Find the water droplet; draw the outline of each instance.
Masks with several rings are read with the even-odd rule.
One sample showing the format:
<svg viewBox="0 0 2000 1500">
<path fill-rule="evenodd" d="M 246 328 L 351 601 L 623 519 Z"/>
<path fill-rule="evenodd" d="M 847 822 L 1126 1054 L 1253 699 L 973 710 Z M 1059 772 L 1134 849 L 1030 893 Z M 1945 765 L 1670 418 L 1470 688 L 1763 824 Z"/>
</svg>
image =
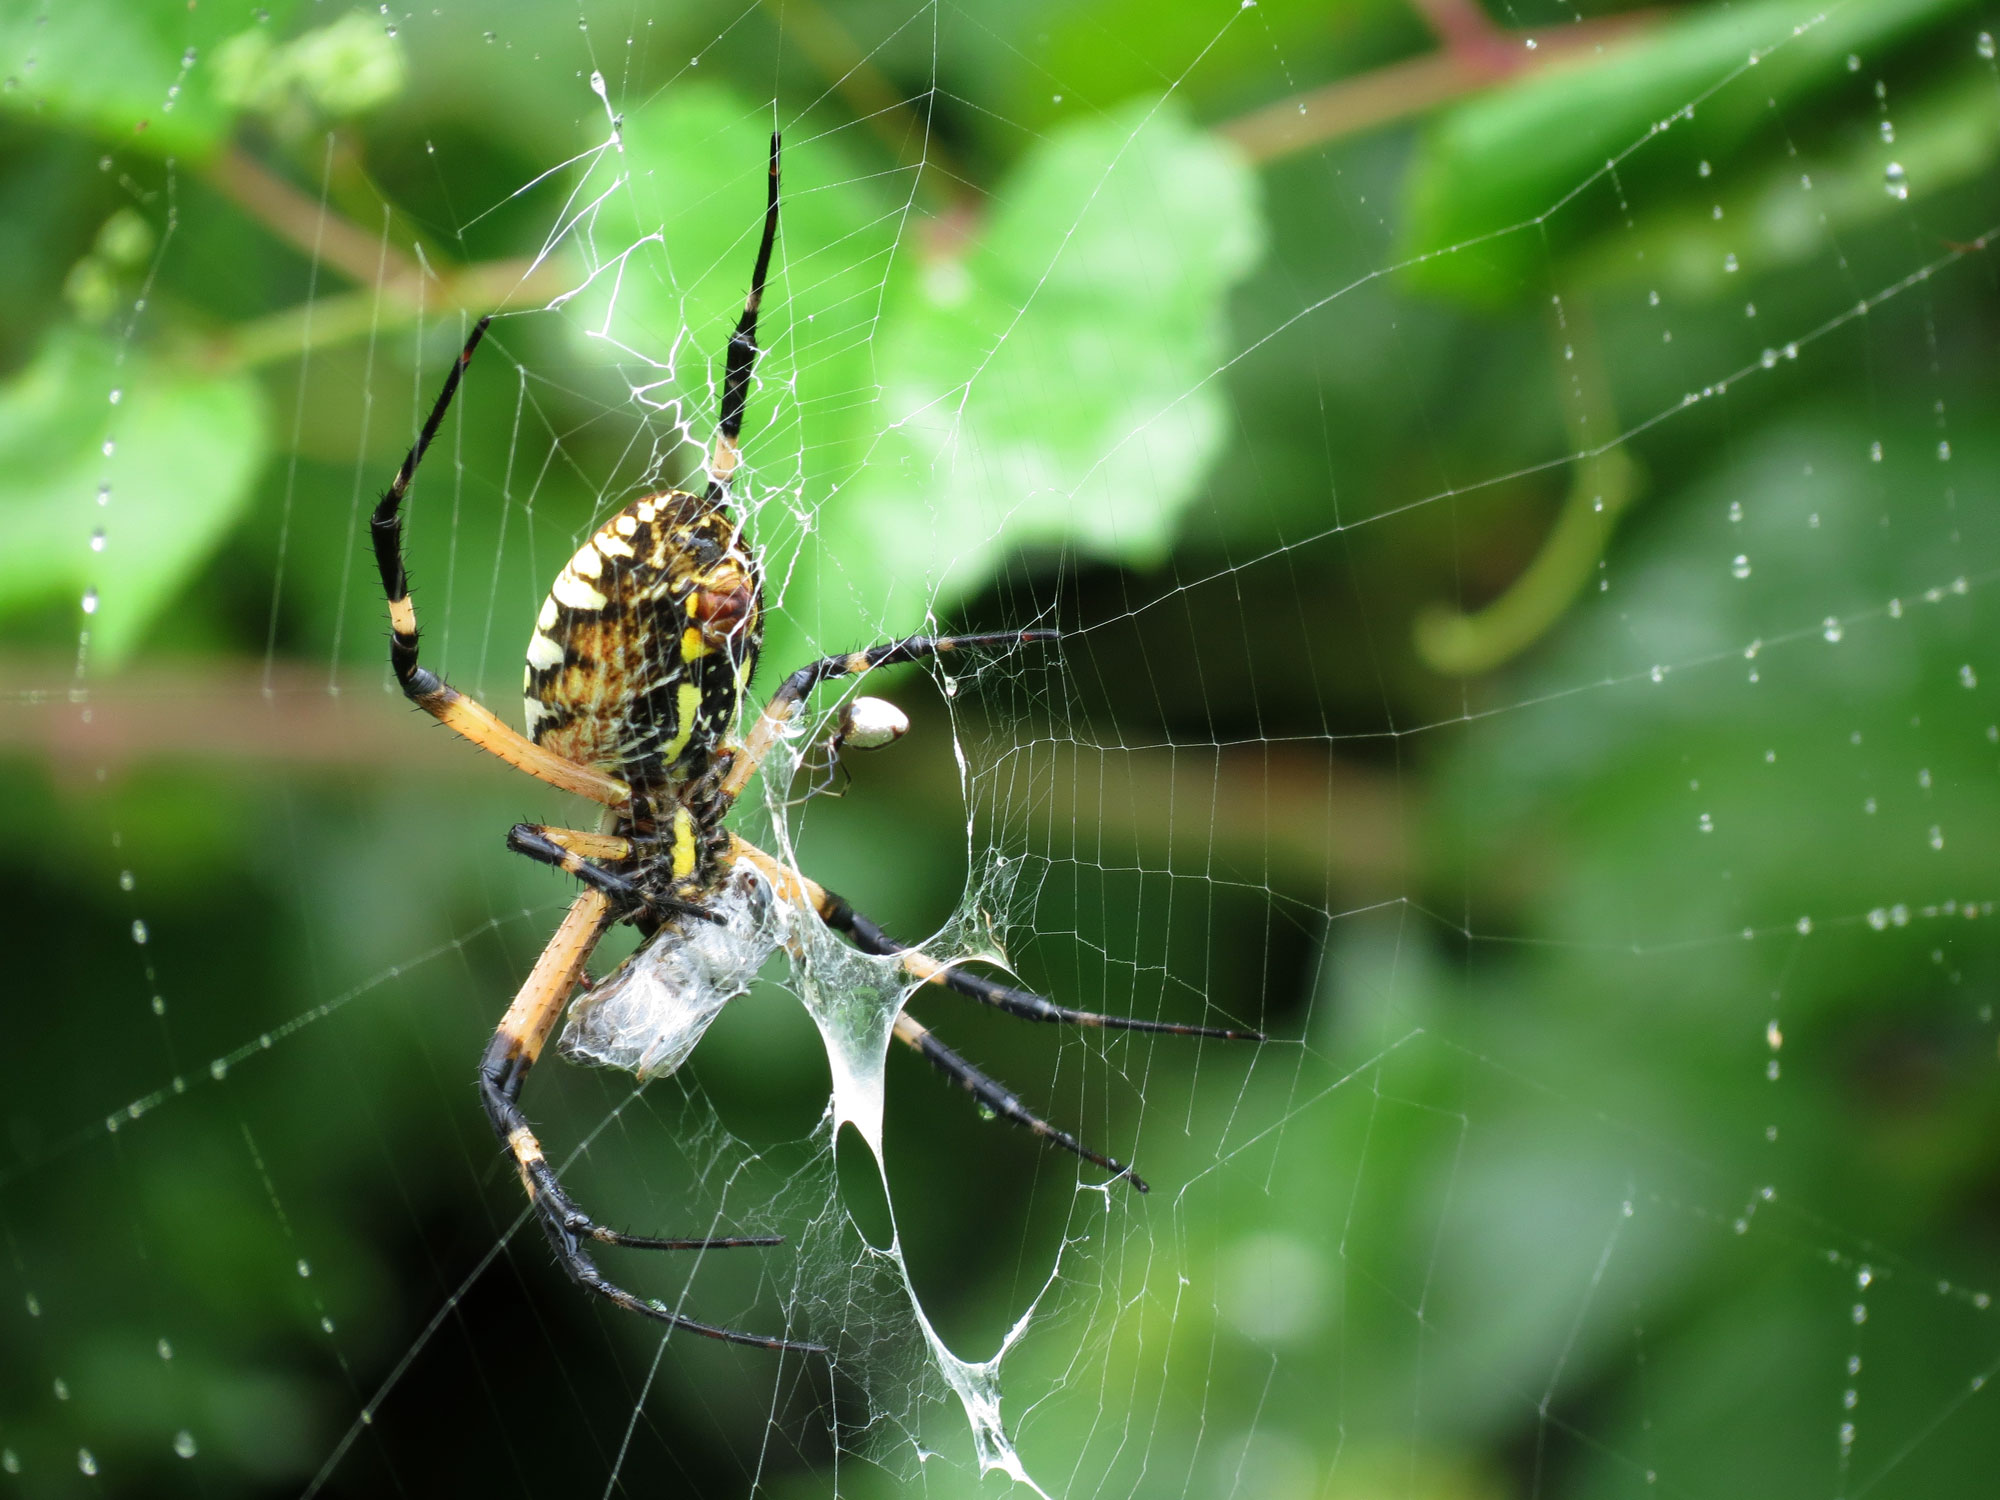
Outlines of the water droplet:
<svg viewBox="0 0 2000 1500">
<path fill-rule="evenodd" d="M 1733 523 L 1739 523 L 1743 520 L 1744 511 L 1740 501 L 1731 501 L 1728 513 L 1728 519 Z"/>
<path fill-rule="evenodd" d="M 0 1469 L 9 1474 L 18 1474 L 21 1469 L 20 1461 L 16 1452 L 11 1448 L 0 1449 Z"/>
<path fill-rule="evenodd" d="M 1892 598 L 1888 605 L 1888 614 L 1893 620 L 1902 618 L 1904 611 L 1902 603 L 1899 598 Z"/>
<path fill-rule="evenodd" d="M 1867 1319 L 1867 1311 L 1865 1303 L 1856 1303 L 1853 1307 L 1851 1314 L 1852 1321 L 1857 1325 L 1865 1323 Z M 1851 1442 L 1852 1428 L 1850 1424 L 1843 1428 L 1844 1437 Z"/>
<path fill-rule="evenodd" d="M 106 534 L 102 527 L 93 530 L 89 539 L 90 550 L 94 553 L 102 553 L 106 545 Z"/>
<path fill-rule="evenodd" d="M 1903 927 L 1908 925 L 1910 918 L 1910 912 L 1906 905 L 1899 903 L 1891 907 L 1891 919 L 1893 924 L 1898 927 Z"/>
<path fill-rule="evenodd" d="M 97 1461 L 94 1456 L 88 1448 L 80 1448 L 78 1452 L 77 1461 L 79 1471 L 88 1477 L 94 1477 L 99 1473 Z"/>
<path fill-rule="evenodd" d="M 1885 188 L 1889 196 L 1898 200 L 1906 200 L 1909 191 L 1906 172 L 1901 163 L 1892 161 L 1886 167 L 1884 177 Z"/>
<path fill-rule="evenodd" d="M 1704 812 L 1698 817 L 1698 828 L 1703 833 L 1713 833 L 1713 823 L 1710 813 Z"/>
<path fill-rule="evenodd" d="M 1773 1082 L 1778 1081 L 1781 1075 L 1781 1068 L 1779 1062 L 1774 1058 L 1767 1062 L 1765 1073 L 1767 1080 Z"/>
<path fill-rule="evenodd" d="M 1989 32 L 1982 31 L 1978 35 L 1976 43 L 1976 50 L 1981 57 L 1990 60 L 1996 57 L 1996 43 L 1993 35 Z"/>
<path fill-rule="evenodd" d="M 1698 175 L 1703 178 L 1707 178 L 1711 175 L 1712 171 L 1711 163 L 1706 160 L 1701 160 L 1698 165 Z"/>
<path fill-rule="evenodd" d="M 1783 1043 L 1783 1035 L 1779 1022 L 1775 1019 L 1768 1021 L 1765 1035 L 1768 1046 L 1774 1051 L 1780 1049 Z"/>
<path fill-rule="evenodd" d="M 308 1279 L 312 1274 L 309 1262 L 301 1257 L 296 1263 L 296 1270 L 299 1277 Z"/>
<path fill-rule="evenodd" d="M 93 587 L 88 587 L 82 596 L 81 603 L 82 611 L 87 615 L 94 615 L 98 609 L 99 598 L 97 590 Z"/>
<path fill-rule="evenodd" d="M 330 1317 L 323 1316 L 320 1320 L 320 1327 L 325 1334 L 331 1335 L 335 1330 L 335 1325 L 333 1321 Z"/>
<path fill-rule="evenodd" d="M 149 941 L 149 933 L 145 921 L 135 919 L 131 926 L 131 936 L 135 944 L 144 945 Z"/>
<path fill-rule="evenodd" d="M 1732 575 L 1738 579 L 1747 579 L 1751 574 L 1751 565 L 1746 554 L 1738 554 L 1733 560 L 1731 567 Z"/>
<path fill-rule="evenodd" d="M 1657 307 L 1661 302 L 1660 293 L 1656 290 L 1650 290 L 1648 294 L 1649 305 Z"/>
<path fill-rule="evenodd" d="M 1667 671 L 1665 667 L 1660 665 L 1656 665 L 1651 668 L 1650 673 L 1651 680 L 1655 683 L 1663 682 Z"/>
<path fill-rule="evenodd" d="M 1889 917 L 1886 908 L 1877 907 L 1871 910 L 1867 915 L 1867 921 L 1872 928 L 1878 931 L 1886 930 L 1889 923 Z"/>
<path fill-rule="evenodd" d="M 1850 53 L 1846 59 L 1846 65 L 1849 72 L 1859 72 L 1861 65 L 1861 61 L 1857 55 Z"/>
<path fill-rule="evenodd" d="M 118 877 L 118 884 L 120 889 L 128 892 L 133 890 L 136 884 L 133 872 L 129 870 L 123 870 Z"/>
<path fill-rule="evenodd" d="M 1723 268 L 1726 273 L 1735 273 L 1739 268 L 1737 258 L 1733 251 L 1725 254 L 1723 262 Z"/>
<path fill-rule="evenodd" d="M 1767 347 L 1761 352 L 1760 361 L 1763 368 L 1768 369 L 1774 368 L 1779 361 L 1779 355 L 1776 349 Z"/>
<path fill-rule="evenodd" d="M 1822 633 L 1825 640 L 1830 643 L 1838 643 L 1843 637 L 1844 632 L 1841 622 L 1835 617 L 1829 616 L 1823 621 Z"/>
<path fill-rule="evenodd" d="M 176 1435 L 173 1441 L 173 1452 L 182 1459 L 192 1459 L 198 1452 L 196 1440 L 188 1430 L 182 1429 Z"/>
<path fill-rule="evenodd" d="M 52 1387 L 55 1399 L 59 1401 L 67 1401 L 70 1397 L 70 1391 L 65 1380 L 60 1377 L 55 1377 Z"/>
<path fill-rule="evenodd" d="M 1944 838 L 1940 825 L 1934 825 L 1929 829 L 1928 840 L 1929 846 L 1934 850 L 1941 850 L 1944 846 Z"/>
<path fill-rule="evenodd" d="M 31 1292 L 25 1296 L 25 1307 L 29 1317 L 39 1317 L 41 1312 L 39 1301 L 36 1295 Z"/>
<path fill-rule="evenodd" d="M 1948 440 L 1942 440 L 1938 443 L 1936 451 L 1940 462 L 1949 462 L 1951 455 L 1951 448 Z"/>
<path fill-rule="evenodd" d="M 116 440 L 108 438 L 101 444 L 101 455 L 107 458 L 114 456 L 116 448 Z"/>
<path fill-rule="evenodd" d="M 1964 664 L 1959 669 L 1958 676 L 1962 686 L 1968 689 L 1977 688 L 1978 678 L 1971 664 Z"/>
<path fill-rule="evenodd" d="M 156 995 L 151 998 L 150 1003 L 152 1011 L 156 1016 L 163 1016 L 167 1007 L 163 996 Z"/>
<path fill-rule="evenodd" d="M 1879 124 L 1880 137 L 1885 144 L 1895 142 L 1895 133 L 1893 124 L 1890 120 L 1884 119 Z"/>
<path fill-rule="evenodd" d="M 173 1357 L 173 1351 L 170 1341 L 164 1337 L 157 1340 L 156 1348 L 159 1358 L 163 1361 L 170 1361 Z"/>
<path fill-rule="evenodd" d="M 1799 935 L 1803 936 L 1811 934 L 1812 929 L 1812 922 L 1810 916 L 1801 916 L 1795 924 L 1795 928 Z"/>
<path fill-rule="evenodd" d="M 209 1072 L 212 1079 L 219 1082 L 225 1078 L 229 1069 L 228 1059 L 218 1058 L 209 1063 Z"/>
</svg>

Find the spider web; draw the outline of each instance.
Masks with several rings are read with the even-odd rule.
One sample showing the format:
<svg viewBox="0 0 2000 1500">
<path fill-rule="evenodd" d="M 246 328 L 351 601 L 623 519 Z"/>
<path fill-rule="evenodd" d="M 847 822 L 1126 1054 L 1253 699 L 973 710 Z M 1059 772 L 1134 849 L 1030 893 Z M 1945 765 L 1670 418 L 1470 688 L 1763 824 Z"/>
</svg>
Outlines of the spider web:
<svg viewBox="0 0 2000 1500">
<path fill-rule="evenodd" d="M 1 703 L 22 784 L 12 862 L 18 1068 L 0 1196 L 9 1302 L 0 1383 L 0 1473 L 23 1493 L 628 1492 L 1304 1496 L 1971 1494 L 1994 1466 L 1994 966 L 1996 441 L 1990 414 L 1999 16 L 1977 4 L 1748 5 L 1622 19 L 1560 8 L 1356 10 L 1232 2 L 1007 14 L 937 5 L 287 11 L 159 22 L 158 133 L 227 106 L 239 155 L 99 146 L 116 27 L 95 59 L 47 6 L 0 26 L 13 127 L 79 198 L 59 326 L 4 397 L 22 644 Z M 476 1105 L 471 1062 L 567 902 L 560 880 L 501 851 L 506 826 L 579 814 L 401 710 L 382 658 L 365 520 L 478 307 L 504 308 L 415 489 L 409 544 L 427 662 L 511 719 L 521 646 L 548 580 L 594 524 L 637 493 L 697 474 L 757 234 L 769 131 L 784 131 L 786 202 L 738 486 L 771 596 L 764 673 L 912 630 L 1055 625 L 1062 640 L 867 680 L 911 713 L 913 733 L 810 797 L 840 690 L 826 689 L 732 825 L 927 949 L 1087 1010 L 1270 1032 L 1263 1046 L 1024 1025 L 909 981 L 808 922 L 675 1077 L 647 1086 L 546 1058 L 523 1102 L 580 1203 L 639 1234 L 784 1234 L 777 1249 L 599 1259 L 612 1278 L 702 1320 L 827 1343 L 827 1359 L 723 1347 L 598 1308 L 555 1271 Z M 888 1036 L 904 1004 L 1043 1115 L 1146 1173 L 1146 1196 L 977 1112 Z"/>
</svg>

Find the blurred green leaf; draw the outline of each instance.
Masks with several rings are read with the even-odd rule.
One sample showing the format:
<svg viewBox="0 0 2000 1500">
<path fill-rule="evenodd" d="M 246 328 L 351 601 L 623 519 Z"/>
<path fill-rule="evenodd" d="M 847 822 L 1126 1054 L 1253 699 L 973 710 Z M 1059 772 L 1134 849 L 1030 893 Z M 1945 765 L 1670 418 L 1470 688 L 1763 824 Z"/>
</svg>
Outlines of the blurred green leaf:
<svg viewBox="0 0 2000 1500">
<path fill-rule="evenodd" d="M 1012 548 L 1041 543 L 1146 566 L 1160 561 L 1224 438 L 1224 395 L 1218 384 L 1226 295 L 1263 251 L 1262 222 L 1250 168 L 1169 104 L 1146 100 L 1061 131 L 1031 153 L 994 193 L 984 225 L 971 241 L 919 264 L 896 240 L 909 232 L 904 204 L 823 139 L 794 145 L 785 156 L 786 211 L 760 335 L 767 348 L 745 435 L 752 494 L 773 495 L 756 520 L 781 596 L 774 651 L 806 650 L 787 630 L 839 642 L 921 621 L 923 608 L 945 609 L 989 583 Z M 765 128 L 759 114 L 718 89 L 684 89 L 626 121 L 623 153 L 599 164 L 630 179 L 602 205 L 598 244 L 659 236 L 598 275 L 614 338 L 670 366 L 648 402 L 678 397 L 695 441 L 706 440 L 721 352 L 743 296 L 760 214 Z M 808 546 L 801 507 L 825 500 Z M 786 452 L 803 452 L 792 475 L 776 471 Z"/>
<path fill-rule="evenodd" d="M 67 330 L 51 338 L 34 362 L 0 387 L 0 512 L 7 544 L 0 548 L 0 612 L 13 613 L 64 596 L 82 602 L 94 665 L 112 668 L 126 657 L 154 618 L 210 554 L 247 504 L 268 444 L 261 392 L 247 376 L 203 376 L 132 352 L 122 359 L 108 340 Z"/>
<path fill-rule="evenodd" d="M 6 74 L 0 108 L 94 133 L 156 154 L 201 157 L 213 150 L 232 126 L 233 112 L 218 93 L 216 71 L 206 63 L 224 40 L 254 27 L 281 27 L 296 6 L 291 0 L 212 0 L 197 6 L 182 0 L 66 0 L 48 7 L 13 4 L 0 11 L 0 73 Z"/>
<path fill-rule="evenodd" d="M 1226 294 L 1262 254 L 1264 239 L 1255 181 L 1247 165 L 1169 103 L 1140 99 L 1106 116 L 1063 129 L 1033 151 L 995 192 L 985 231 L 964 256 L 938 259 L 893 288 L 881 342 L 882 398 L 868 425 L 883 436 L 829 520 L 826 549 L 863 620 L 918 623 L 920 608 L 943 610 L 990 582 L 1011 549 L 1036 543 L 1137 566 L 1157 565 L 1171 544 L 1181 511 L 1198 491 L 1225 438 L 1225 397 L 1219 383 Z"/>
<path fill-rule="evenodd" d="M 1693 296 L 1717 296 L 1730 286 L 1730 264 L 1752 274 L 1791 268 L 1828 249 L 1841 235 L 1938 196 L 1991 170 L 2000 154 L 2000 100 L 1989 74 L 1920 96 L 1896 110 L 1893 143 L 1871 133 L 1840 154 L 1801 160 L 1790 158 L 1715 192 L 1722 216 L 1692 204 L 1683 213 L 1646 215 L 1633 234 L 1601 238 L 1579 254 L 1575 280 L 1603 283 L 1642 281 Z M 1965 232 L 1970 239 L 1991 227 L 1980 221 Z"/>
<path fill-rule="evenodd" d="M 1421 258 L 1407 273 L 1423 290 L 1480 302 L 1518 298 L 1526 287 L 1543 293 L 1551 216 L 1637 141 L 1669 130 L 1690 131 L 1706 156 L 1725 161 L 1807 96 L 1847 77 L 1849 55 L 1868 57 L 1966 6 L 1966 0 L 1883 0 L 1825 11 L 1790 0 L 1765 0 L 1761 5 L 1705 8 L 1587 61 L 1549 68 L 1453 109 L 1427 133 L 1411 169 L 1403 254 Z M 1755 60 L 1755 85 L 1741 85 L 1731 77 Z M 1436 253 L 1474 241 L 1482 243 L 1461 253 Z"/>
</svg>

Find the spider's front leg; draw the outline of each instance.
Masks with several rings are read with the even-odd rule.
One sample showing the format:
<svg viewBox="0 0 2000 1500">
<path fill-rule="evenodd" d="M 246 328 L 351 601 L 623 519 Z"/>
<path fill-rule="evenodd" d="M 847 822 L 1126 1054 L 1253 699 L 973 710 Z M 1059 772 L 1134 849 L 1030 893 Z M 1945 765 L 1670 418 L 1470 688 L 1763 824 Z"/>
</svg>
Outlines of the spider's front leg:
<svg viewBox="0 0 2000 1500">
<path fill-rule="evenodd" d="M 813 688 L 825 681 L 844 676 L 858 676 L 879 667 L 919 661 L 961 650 L 1054 642 L 1060 633 L 1052 629 L 1022 629 L 1010 631 L 960 636 L 912 636 L 812 662 L 790 674 L 766 704 L 741 748 L 737 750 L 719 787 L 723 803 L 735 800 L 761 765 L 784 728 L 796 717 Z"/>
<path fill-rule="evenodd" d="M 475 700 L 457 691 L 430 669 L 420 665 L 418 624 L 402 552 L 401 508 L 426 451 L 434 439 L 464 373 L 492 318 L 477 321 L 416 441 L 370 519 L 373 547 L 388 606 L 391 626 L 390 661 L 400 687 L 413 703 L 483 750 L 544 781 L 609 807 L 629 802 L 630 790 L 623 782 L 566 759 L 529 740 Z"/>
<path fill-rule="evenodd" d="M 606 1279 L 583 1249 L 583 1240 L 638 1249 L 719 1249 L 775 1245 L 780 1237 L 760 1236 L 696 1239 L 664 1239 L 628 1235 L 600 1226 L 584 1214 L 561 1186 L 519 1104 L 520 1092 L 600 937 L 619 917 L 611 898 L 593 888 L 578 896 L 501 1022 L 482 1059 L 479 1074 L 481 1098 L 493 1128 L 512 1155 L 534 1211 L 567 1274 L 582 1287 L 625 1309 L 710 1338 L 771 1349 L 825 1353 L 823 1345 L 744 1333 L 701 1322 L 642 1299 Z"/>
</svg>

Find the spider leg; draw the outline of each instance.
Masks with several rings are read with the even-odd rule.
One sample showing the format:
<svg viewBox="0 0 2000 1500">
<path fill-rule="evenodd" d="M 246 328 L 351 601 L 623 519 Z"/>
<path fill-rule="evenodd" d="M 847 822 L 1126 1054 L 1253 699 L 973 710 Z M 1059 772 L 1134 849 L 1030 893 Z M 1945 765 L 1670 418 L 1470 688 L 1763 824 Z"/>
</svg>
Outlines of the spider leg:
<svg viewBox="0 0 2000 1500">
<path fill-rule="evenodd" d="M 1141 1192 L 1149 1191 L 1148 1184 L 1126 1165 L 1083 1145 L 1078 1139 L 1033 1113 L 1010 1091 L 963 1059 L 905 1012 L 895 1022 L 894 1033 L 994 1113 L 1131 1182 Z M 789 901 L 809 903 L 830 927 L 853 937 L 852 926 L 842 926 L 856 915 L 843 899 L 732 834 L 732 854 L 753 864 Z M 856 945 L 881 956 L 898 956 L 906 973 L 940 985 L 952 971 L 929 960 L 917 950 L 903 949 L 883 938 L 887 951 L 871 949 L 859 940 Z M 869 921 L 866 926 L 879 936 L 881 930 Z M 1113 1025 L 1123 1018 L 1102 1018 Z"/>
<path fill-rule="evenodd" d="M 806 697 L 823 681 L 844 676 L 858 676 L 876 668 L 918 661 L 959 650 L 1042 643 L 1057 640 L 1060 632 L 1050 629 L 1024 629 L 962 636 L 912 636 L 808 663 L 788 676 L 766 704 L 723 779 L 719 793 L 726 802 L 736 797 L 761 765 L 783 728 L 797 715 Z"/>
<path fill-rule="evenodd" d="M 697 904 L 643 891 L 632 879 L 593 863 L 589 859 L 628 859 L 633 853 L 632 841 L 622 837 L 522 823 L 512 826 L 505 841 L 509 850 L 557 868 L 608 896 L 622 914 L 649 910 L 660 916 L 674 914 L 719 924 L 723 919 Z"/>
<path fill-rule="evenodd" d="M 1076 1138 L 1033 1113 L 1011 1092 L 942 1043 L 928 1030 L 906 1012 L 898 1016 L 894 1026 L 894 1035 L 917 1051 L 993 1113 L 1094 1164 L 1130 1181 L 1141 1194 L 1149 1191 L 1149 1186 L 1131 1167 L 1087 1147 Z"/>
<path fill-rule="evenodd" d="M 750 291 L 738 323 L 727 345 L 718 432 L 709 460 L 712 500 L 725 499 L 728 485 L 740 463 L 740 437 L 747 401 L 749 383 L 759 351 L 756 341 L 757 320 L 772 255 L 778 223 L 780 196 L 780 136 L 775 131 L 770 138 L 769 179 L 766 213 Z"/>
<path fill-rule="evenodd" d="M 884 957 L 899 957 L 907 973 L 1023 1019 L 1103 1029 L 1196 1036 L 1227 1040 L 1266 1041 L 1264 1033 L 1255 1030 L 1208 1027 L 1089 1012 L 1061 1006 L 1031 992 L 1005 985 L 959 967 L 939 963 L 918 949 L 904 947 L 888 936 L 880 926 L 837 895 L 822 888 L 824 901 L 816 906 L 825 923 L 847 936 L 865 952 Z"/>
<path fill-rule="evenodd" d="M 626 1235 L 600 1226 L 583 1213 L 562 1187 L 518 1104 L 520 1092 L 594 946 L 618 915 L 608 896 L 589 889 L 578 896 L 500 1024 L 480 1063 L 479 1084 L 482 1101 L 492 1126 L 513 1157 L 529 1200 L 566 1273 L 579 1285 L 622 1308 L 710 1338 L 772 1349 L 824 1353 L 823 1345 L 749 1334 L 701 1322 L 642 1299 L 606 1279 L 583 1249 L 583 1240 L 640 1249 L 720 1249 L 777 1244 L 779 1237 L 763 1236 L 700 1239 L 660 1239 Z"/>
<path fill-rule="evenodd" d="M 602 804 L 618 806 L 631 800 L 627 784 L 545 750 L 503 722 L 487 708 L 459 692 L 418 661 L 418 627 L 402 553 L 401 506 L 420 463 L 435 436 L 466 369 L 491 320 L 490 315 L 477 321 L 416 441 L 373 514 L 370 526 L 374 550 L 389 609 L 391 625 L 390 661 L 400 687 L 410 700 L 472 743 L 532 776 Z"/>
</svg>

